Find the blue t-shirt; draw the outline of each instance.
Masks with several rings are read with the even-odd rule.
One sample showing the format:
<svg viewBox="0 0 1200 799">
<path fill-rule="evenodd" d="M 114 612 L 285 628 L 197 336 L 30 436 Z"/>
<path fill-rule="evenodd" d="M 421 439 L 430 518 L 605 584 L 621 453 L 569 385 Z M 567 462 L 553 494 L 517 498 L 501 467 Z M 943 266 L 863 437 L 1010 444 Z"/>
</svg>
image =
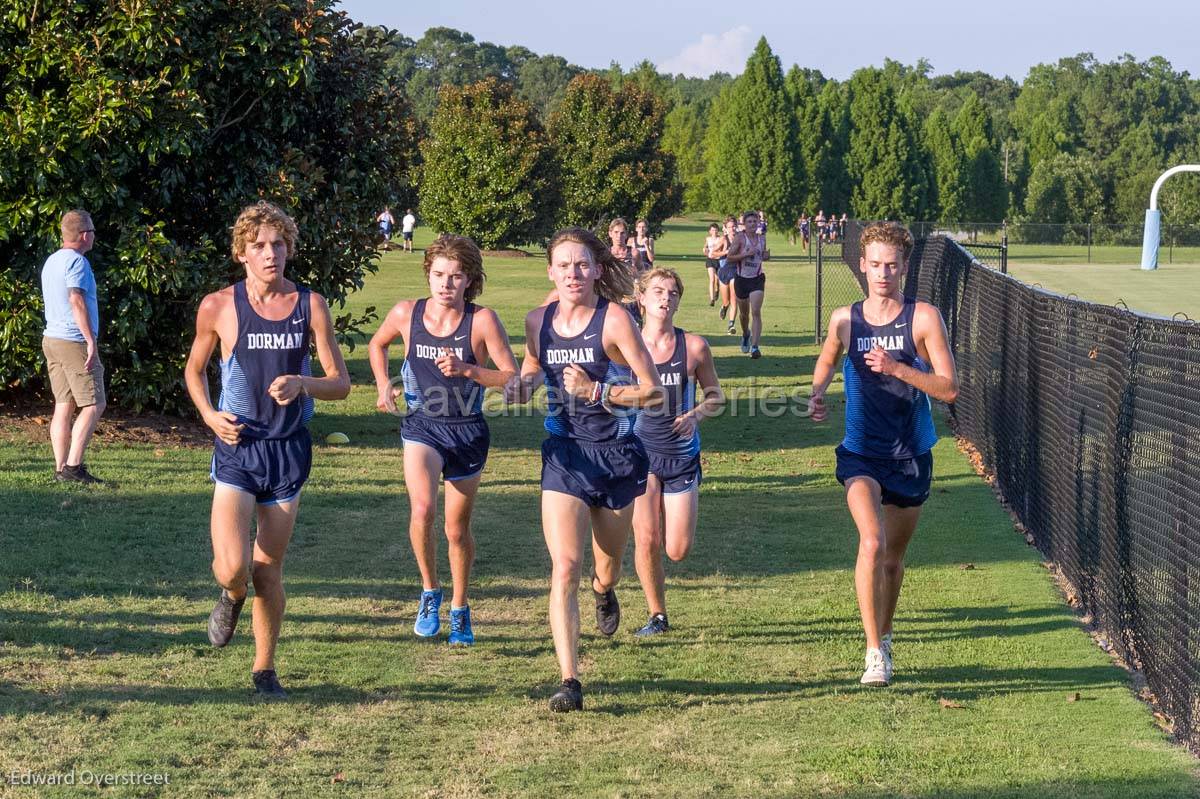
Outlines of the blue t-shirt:
<svg viewBox="0 0 1200 799">
<path fill-rule="evenodd" d="M 78 289 L 83 292 L 93 337 L 97 337 L 99 325 L 96 284 L 94 275 L 88 259 L 73 249 L 63 248 L 54 253 L 46 261 L 41 274 L 46 324 L 44 335 L 50 338 L 81 342 L 86 341 L 75 320 L 70 303 L 70 289 Z"/>
</svg>

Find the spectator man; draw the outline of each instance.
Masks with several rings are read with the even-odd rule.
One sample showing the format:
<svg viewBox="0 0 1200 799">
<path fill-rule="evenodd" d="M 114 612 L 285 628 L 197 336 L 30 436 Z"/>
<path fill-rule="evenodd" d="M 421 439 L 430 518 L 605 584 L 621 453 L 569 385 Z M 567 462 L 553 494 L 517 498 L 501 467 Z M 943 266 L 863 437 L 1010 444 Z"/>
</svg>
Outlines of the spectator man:
<svg viewBox="0 0 1200 799">
<path fill-rule="evenodd" d="M 412 242 L 416 219 L 411 208 L 406 210 L 406 214 L 402 219 L 403 247 L 405 251 L 411 252 L 413 248 Z"/>
<path fill-rule="evenodd" d="M 95 244 L 95 228 L 90 215 L 84 210 L 70 210 L 61 218 L 62 247 L 46 260 L 41 275 L 46 324 L 42 343 L 55 405 L 50 434 L 55 463 L 55 479 L 60 482 L 104 483 L 89 472 L 83 460 L 87 445 L 106 406 L 104 370 L 99 358 L 97 342 L 99 327 L 96 281 L 86 254 Z"/>
</svg>

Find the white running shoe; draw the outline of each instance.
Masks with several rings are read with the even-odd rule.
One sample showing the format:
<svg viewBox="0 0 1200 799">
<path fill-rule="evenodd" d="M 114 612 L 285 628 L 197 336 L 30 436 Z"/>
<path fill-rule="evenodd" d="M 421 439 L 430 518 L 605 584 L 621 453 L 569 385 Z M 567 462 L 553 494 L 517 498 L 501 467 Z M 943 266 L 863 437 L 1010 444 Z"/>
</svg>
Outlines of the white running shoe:
<svg viewBox="0 0 1200 799">
<path fill-rule="evenodd" d="M 859 682 L 864 685 L 878 687 L 885 687 L 889 685 L 892 677 L 892 665 L 890 660 L 881 649 L 872 648 L 867 650 L 865 658 L 865 670 Z"/>
<path fill-rule="evenodd" d="M 880 648 L 888 662 L 891 663 L 893 655 L 892 646 L 892 633 L 889 633 L 882 636 Z"/>
</svg>

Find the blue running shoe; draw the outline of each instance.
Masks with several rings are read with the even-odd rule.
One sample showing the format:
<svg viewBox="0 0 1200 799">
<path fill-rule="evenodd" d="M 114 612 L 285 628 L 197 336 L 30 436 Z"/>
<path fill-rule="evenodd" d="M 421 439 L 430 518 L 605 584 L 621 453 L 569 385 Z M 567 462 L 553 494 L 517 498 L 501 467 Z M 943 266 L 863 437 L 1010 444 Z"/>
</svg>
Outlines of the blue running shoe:
<svg viewBox="0 0 1200 799">
<path fill-rule="evenodd" d="M 421 637 L 433 637 L 437 635 L 440 629 L 440 622 L 439 613 L 443 598 L 443 593 L 440 588 L 435 590 L 423 591 L 421 595 L 419 608 L 414 628 L 415 634 Z"/>
<path fill-rule="evenodd" d="M 470 646 L 475 642 L 471 622 L 469 606 L 461 608 L 452 608 L 450 614 L 450 631 L 448 643 L 452 645 L 459 645 Z"/>
<path fill-rule="evenodd" d="M 741 346 L 741 352 L 746 354 L 750 353 L 750 335 L 745 333 L 742 337 Z"/>
</svg>

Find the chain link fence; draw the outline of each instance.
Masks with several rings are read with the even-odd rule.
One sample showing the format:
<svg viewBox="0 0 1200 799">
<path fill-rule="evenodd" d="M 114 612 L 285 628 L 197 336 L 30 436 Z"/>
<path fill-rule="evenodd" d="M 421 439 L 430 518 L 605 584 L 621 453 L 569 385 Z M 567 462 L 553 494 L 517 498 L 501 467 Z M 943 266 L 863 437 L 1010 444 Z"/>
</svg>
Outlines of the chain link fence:
<svg viewBox="0 0 1200 799">
<path fill-rule="evenodd" d="M 1048 293 L 981 265 L 971 252 L 946 236 L 920 240 L 911 260 L 907 292 L 938 306 L 946 320 L 962 388 L 950 414 L 956 432 L 975 446 L 999 491 L 1041 552 L 1052 559 L 1070 585 L 1068 596 L 1126 663 L 1143 672 L 1149 688 L 1182 743 L 1200 753 L 1200 566 L 1200 324 L 1145 315 Z"/>
</svg>

